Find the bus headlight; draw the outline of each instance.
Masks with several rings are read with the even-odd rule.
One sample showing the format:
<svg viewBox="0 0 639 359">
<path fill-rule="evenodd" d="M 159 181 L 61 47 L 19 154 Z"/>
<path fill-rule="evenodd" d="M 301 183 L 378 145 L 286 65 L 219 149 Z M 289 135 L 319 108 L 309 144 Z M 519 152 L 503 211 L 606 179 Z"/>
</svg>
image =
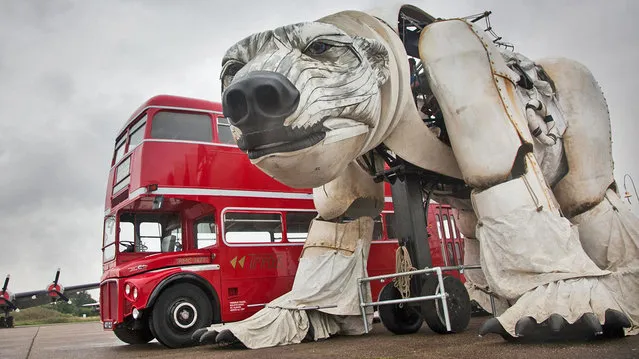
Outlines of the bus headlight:
<svg viewBox="0 0 639 359">
<path fill-rule="evenodd" d="M 133 299 L 136 300 L 138 296 L 138 290 L 135 286 L 133 289 Z"/>
<path fill-rule="evenodd" d="M 138 319 L 139 319 L 141 315 L 139 314 L 141 314 L 139 310 L 137 308 L 133 308 L 132 313 L 133 318 L 137 320 Z"/>
<path fill-rule="evenodd" d="M 125 286 L 125 294 L 128 295 L 129 295 L 131 291 L 131 287 L 130 284 L 127 283 Z"/>
</svg>

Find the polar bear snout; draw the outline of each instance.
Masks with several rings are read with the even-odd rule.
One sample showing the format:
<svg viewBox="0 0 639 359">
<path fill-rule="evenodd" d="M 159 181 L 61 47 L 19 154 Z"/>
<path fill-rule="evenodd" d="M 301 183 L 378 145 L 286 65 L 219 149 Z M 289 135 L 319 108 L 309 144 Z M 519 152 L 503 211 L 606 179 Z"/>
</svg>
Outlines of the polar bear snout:
<svg viewBox="0 0 639 359">
<path fill-rule="evenodd" d="M 292 83 L 282 74 L 270 71 L 256 71 L 248 74 L 243 78 L 229 86 L 222 94 L 224 114 L 234 126 L 238 127 L 244 134 L 262 130 L 271 127 L 281 127 L 285 119 L 297 109 L 300 98 L 300 93 Z"/>
</svg>

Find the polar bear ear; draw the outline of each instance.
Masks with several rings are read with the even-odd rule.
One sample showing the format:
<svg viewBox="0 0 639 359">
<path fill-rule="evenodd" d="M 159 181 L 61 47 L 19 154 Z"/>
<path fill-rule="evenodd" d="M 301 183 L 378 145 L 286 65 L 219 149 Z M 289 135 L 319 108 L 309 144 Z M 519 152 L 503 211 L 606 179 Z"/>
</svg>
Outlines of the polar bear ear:
<svg viewBox="0 0 639 359">
<path fill-rule="evenodd" d="M 387 50 L 381 42 L 373 39 L 369 39 L 357 36 L 355 36 L 353 40 L 353 45 L 361 55 L 366 58 L 377 75 L 377 79 L 379 86 L 382 86 L 388 79 L 390 75 L 389 64 L 389 55 Z"/>
</svg>

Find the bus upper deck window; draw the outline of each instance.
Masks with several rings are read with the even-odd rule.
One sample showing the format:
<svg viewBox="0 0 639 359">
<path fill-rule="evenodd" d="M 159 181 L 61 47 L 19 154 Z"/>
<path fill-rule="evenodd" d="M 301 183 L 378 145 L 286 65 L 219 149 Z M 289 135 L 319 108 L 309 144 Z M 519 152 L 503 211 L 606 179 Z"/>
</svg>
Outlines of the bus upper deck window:
<svg viewBox="0 0 639 359">
<path fill-rule="evenodd" d="M 146 125 L 146 113 L 134 126 L 131 130 L 130 135 L 128 150 L 129 151 L 133 150 L 136 147 L 142 142 L 144 136 Z"/>
<path fill-rule="evenodd" d="M 116 143 L 114 159 L 114 164 L 117 164 L 122 157 L 124 156 L 125 152 L 126 135 L 125 133 Z"/>
<path fill-rule="evenodd" d="M 229 120 L 223 117 L 217 117 L 217 121 L 218 141 L 223 144 L 228 144 L 235 145 L 236 143 L 232 135 Z"/>
<path fill-rule="evenodd" d="M 154 116 L 151 125 L 151 138 L 160 139 L 205 142 L 212 142 L 212 131 L 211 118 L 208 114 L 196 113 L 189 113 L 166 111 L 159 111 Z"/>
</svg>

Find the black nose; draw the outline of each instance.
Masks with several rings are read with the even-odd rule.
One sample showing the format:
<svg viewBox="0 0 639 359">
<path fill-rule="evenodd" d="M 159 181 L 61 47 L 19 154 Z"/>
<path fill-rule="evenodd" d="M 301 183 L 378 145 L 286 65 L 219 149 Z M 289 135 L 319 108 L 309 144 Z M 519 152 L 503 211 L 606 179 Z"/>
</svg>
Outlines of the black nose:
<svg viewBox="0 0 639 359">
<path fill-rule="evenodd" d="M 300 94 L 293 84 L 282 74 L 268 71 L 256 71 L 249 74 L 244 78 L 228 87 L 223 94 L 223 108 L 224 114 L 232 124 L 238 127 L 244 132 L 249 132 L 253 129 L 268 127 L 270 123 L 282 125 L 283 121 L 296 110 L 299 102 Z"/>
</svg>

